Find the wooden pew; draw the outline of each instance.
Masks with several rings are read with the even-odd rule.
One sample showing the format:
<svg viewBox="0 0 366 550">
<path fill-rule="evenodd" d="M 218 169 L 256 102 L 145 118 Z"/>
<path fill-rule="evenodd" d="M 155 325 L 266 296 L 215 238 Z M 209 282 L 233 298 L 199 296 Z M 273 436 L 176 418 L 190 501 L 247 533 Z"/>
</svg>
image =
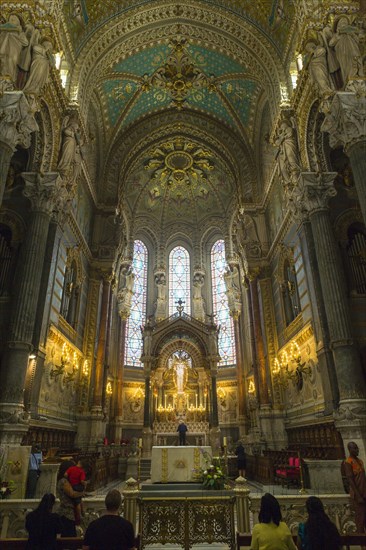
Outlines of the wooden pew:
<svg viewBox="0 0 366 550">
<path fill-rule="evenodd" d="M 79 537 L 67 537 L 63 538 L 57 538 L 57 550 L 81 550 L 83 543 L 83 538 Z M 27 539 L 17 538 L 10 539 L 0 539 L 0 550 L 24 550 L 26 547 Z M 138 550 L 140 543 L 140 539 L 138 535 L 135 540 L 135 548 Z"/>
<path fill-rule="evenodd" d="M 345 550 L 350 550 L 350 546 L 366 546 L 366 534 L 350 534 L 346 535 L 342 535 L 341 537 L 342 545 L 347 549 Z M 245 533 L 237 533 L 236 540 L 237 550 L 240 550 L 241 547 L 250 548 L 251 540 L 251 534 Z M 297 538 L 294 534 L 293 539 L 296 545 Z"/>
</svg>

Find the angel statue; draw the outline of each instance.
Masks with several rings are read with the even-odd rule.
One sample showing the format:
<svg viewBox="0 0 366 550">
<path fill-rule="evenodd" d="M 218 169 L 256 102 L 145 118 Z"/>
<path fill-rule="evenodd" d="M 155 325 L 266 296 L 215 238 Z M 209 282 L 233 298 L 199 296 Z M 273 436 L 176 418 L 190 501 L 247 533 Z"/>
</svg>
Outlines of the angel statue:
<svg viewBox="0 0 366 550">
<path fill-rule="evenodd" d="M 347 16 L 345 14 L 334 20 L 334 34 L 329 42 L 329 46 L 334 48 L 340 67 L 344 86 L 346 86 L 350 79 L 364 76 L 363 63 L 362 57 L 359 44 L 359 40 L 357 32 L 357 28 L 351 25 Z"/>
<path fill-rule="evenodd" d="M 301 169 L 299 153 L 297 141 L 297 135 L 293 126 L 290 120 L 285 117 L 281 122 L 275 138 L 275 143 L 278 147 L 277 160 L 281 177 L 285 187 L 292 186 L 295 184 L 296 180 L 300 173 Z"/>
<path fill-rule="evenodd" d="M 73 116 L 66 116 L 62 126 L 62 141 L 60 157 L 57 168 L 62 178 L 68 178 L 73 181 L 78 174 L 81 163 L 81 145 L 78 130 L 79 132 L 79 124 L 77 118 Z"/>
<path fill-rule="evenodd" d="M 29 76 L 23 89 L 24 94 L 38 96 L 41 92 L 48 79 L 50 67 L 50 65 L 54 65 L 54 58 L 52 54 L 52 50 L 53 46 L 51 41 L 48 39 L 44 39 L 42 43 L 33 46 L 32 53 L 32 58 Z"/>
<path fill-rule="evenodd" d="M 18 65 L 23 47 L 28 46 L 28 40 L 23 30 L 19 17 L 12 13 L 9 17 L 7 22 L 0 25 L 0 75 L 10 78 L 13 84 L 16 84 L 18 69 Z"/>
<path fill-rule="evenodd" d="M 308 69 L 309 73 L 311 79 L 317 87 L 321 97 L 327 97 L 334 93 L 334 90 L 331 82 L 329 68 L 327 62 L 327 53 L 326 48 L 321 45 L 314 39 L 310 38 L 305 44 L 304 67 Z"/>
</svg>

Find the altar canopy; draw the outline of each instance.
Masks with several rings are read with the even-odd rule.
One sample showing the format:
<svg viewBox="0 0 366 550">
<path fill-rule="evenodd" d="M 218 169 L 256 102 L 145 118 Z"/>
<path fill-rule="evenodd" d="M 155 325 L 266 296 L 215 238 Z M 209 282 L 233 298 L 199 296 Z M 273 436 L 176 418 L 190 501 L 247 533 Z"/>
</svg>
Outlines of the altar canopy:
<svg viewBox="0 0 366 550">
<path fill-rule="evenodd" d="M 192 446 L 181 446 L 177 447 L 155 446 L 152 448 L 151 469 L 151 482 L 156 483 L 183 482 L 192 482 L 196 480 L 195 473 L 202 468 L 204 469 L 207 466 L 205 456 L 212 456 L 211 446 L 205 446 L 200 447 Z"/>
</svg>

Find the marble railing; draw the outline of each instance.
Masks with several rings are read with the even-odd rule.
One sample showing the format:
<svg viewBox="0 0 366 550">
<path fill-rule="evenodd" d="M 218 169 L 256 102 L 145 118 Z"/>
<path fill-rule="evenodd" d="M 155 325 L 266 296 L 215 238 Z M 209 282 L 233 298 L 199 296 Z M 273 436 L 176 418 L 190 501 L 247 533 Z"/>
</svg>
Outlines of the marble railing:
<svg viewBox="0 0 366 550">
<path fill-rule="evenodd" d="M 37 507 L 39 503 L 39 499 L 29 500 L 10 500 L 0 500 L 0 538 L 26 537 L 25 518 L 27 513 Z M 250 490 L 244 479 L 238 477 L 232 493 L 235 498 L 235 526 L 237 531 L 249 533 L 253 525 L 258 522 L 261 494 L 250 494 Z M 342 534 L 351 533 L 355 531 L 354 515 L 350 505 L 349 497 L 345 494 L 317 494 L 324 504 L 326 512 Z M 298 524 L 306 519 L 305 503 L 309 494 L 299 494 L 297 495 L 276 495 L 281 507 L 283 519 L 291 529 L 292 533 L 296 535 Z M 143 495 L 138 489 L 138 485 L 135 480 L 129 479 L 123 491 L 123 515 L 133 523 L 136 533 L 140 533 L 138 506 L 138 496 L 143 501 Z M 104 496 L 93 498 L 84 498 L 84 505 L 85 515 L 79 531 L 80 536 L 84 531 L 87 525 L 104 511 Z M 149 506 L 154 507 L 155 500 L 157 510 L 161 508 L 163 500 L 165 506 L 169 505 L 165 499 L 160 497 L 153 500 L 149 497 Z M 211 503 L 217 497 L 218 503 L 223 498 L 220 493 L 215 491 L 210 498 Z M 203 501 L 201 492 L 196 501 Z M 195 498 L 191 496 L 189 499 L 192 504 Z M 181 496 L 179 500 L 184 500 Z"/>
</svg>

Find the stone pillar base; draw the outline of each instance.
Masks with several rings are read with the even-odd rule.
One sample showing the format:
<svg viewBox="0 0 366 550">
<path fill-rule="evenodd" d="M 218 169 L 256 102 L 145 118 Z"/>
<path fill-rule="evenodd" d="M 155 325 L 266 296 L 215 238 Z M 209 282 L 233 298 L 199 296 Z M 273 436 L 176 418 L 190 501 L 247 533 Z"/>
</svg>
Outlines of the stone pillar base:
<svg viewBox="0 0 366 550">
<path fill-rule="evenodd" d="M 10 498 L 13 499 L 24 499 L 25 497 L 27 480 L 28 474 L 29 458 L 31 450 L 31 446 L 22 446 L 18 444 L 11 444 L 6 446 L 6 469 L 3 476 L 4 480 L 13 480 L 15 489 Z"/>
<path fill-rule="evenodd" d="M 334 413 L 335 421 L 335 426 L 342 436 L 345 452 L 345 456 L 348 456 L 348 451 L 347 446 L 349 442 L 353 441 L 359 446 L 359 458 L 365 462 L 366 460 L 366 400 L 351 400 L 347 401 L 343 400 L 338 411 Z"/>
<path fill-rule="evenodd" d="M 152 442 L 153 437 L 151 428 L 149 427 L 144 427 L 142 432 L 143 436 L 142 458 L 151 458 Z M 128 476 L 126 477 L 130 477 L 132 476 Z"/>
<path fill-rule="evenodd" d="M 90 421 L 90 436 L 89 445 L 96 445 L 102 442 L 105 436 L 106 428 L 106 422 L 105 417 L 102 410 L 92 410 Z"/>
<path fill-rule="evenodd" d="M 126 479 L 132 478 L 131 477 L 138 480 L 138 460 L 139 460 L 137 456 L 130 456 L 132 457 L 128 457 L 127 462 Z"/>
<path fill-rule="evenodd" d="M 20 445 L 25 435 L 28 431 L 29 426 L 27 421 L 23 421 L 21 414 L 18 420 L 17 416 L 12 416 L 12 420 L 14 420 L 14 423 L 0 423 L 0 442 L 3 444 L 11 444 Z"/>
<path fill-rule="evenodd" d="M 310 489 L 317 494 L 344 494 L 344 490 L 341 473 L 341 466 L 342 460 L 319 460 L 305 459 L 304 464 L 307 469 L 310 483 Z"/>
<path fill-rule="evenodd" d="M 55 496 L 56 494 L 57 474 L 59 469 L 59 463 L 47 463 L 45 462 L 41 464 L 41 474 L 38 480 L 35 497 L 41 499 L 45 493 L 53 493 Z"/>
<path fill-rule="evenodd" d="M 268 406 L 261 406 L 259 413 L 259 421 L 261 428 L 262 438 L 270 448 L 279 450 L 287 447 L 287 436 L 284 424 L 284 416 L 282 411 L 274 410 Z"/>
<path fill-rule="evenodd" d="M 216 456 L 220 454 L 222 445 L 221 442 L 221 431 L 219 427 L 212 427 L 210 430 L 209 436 L 210 444 L 212 451 L 213 456 Z"/>
</svg>

